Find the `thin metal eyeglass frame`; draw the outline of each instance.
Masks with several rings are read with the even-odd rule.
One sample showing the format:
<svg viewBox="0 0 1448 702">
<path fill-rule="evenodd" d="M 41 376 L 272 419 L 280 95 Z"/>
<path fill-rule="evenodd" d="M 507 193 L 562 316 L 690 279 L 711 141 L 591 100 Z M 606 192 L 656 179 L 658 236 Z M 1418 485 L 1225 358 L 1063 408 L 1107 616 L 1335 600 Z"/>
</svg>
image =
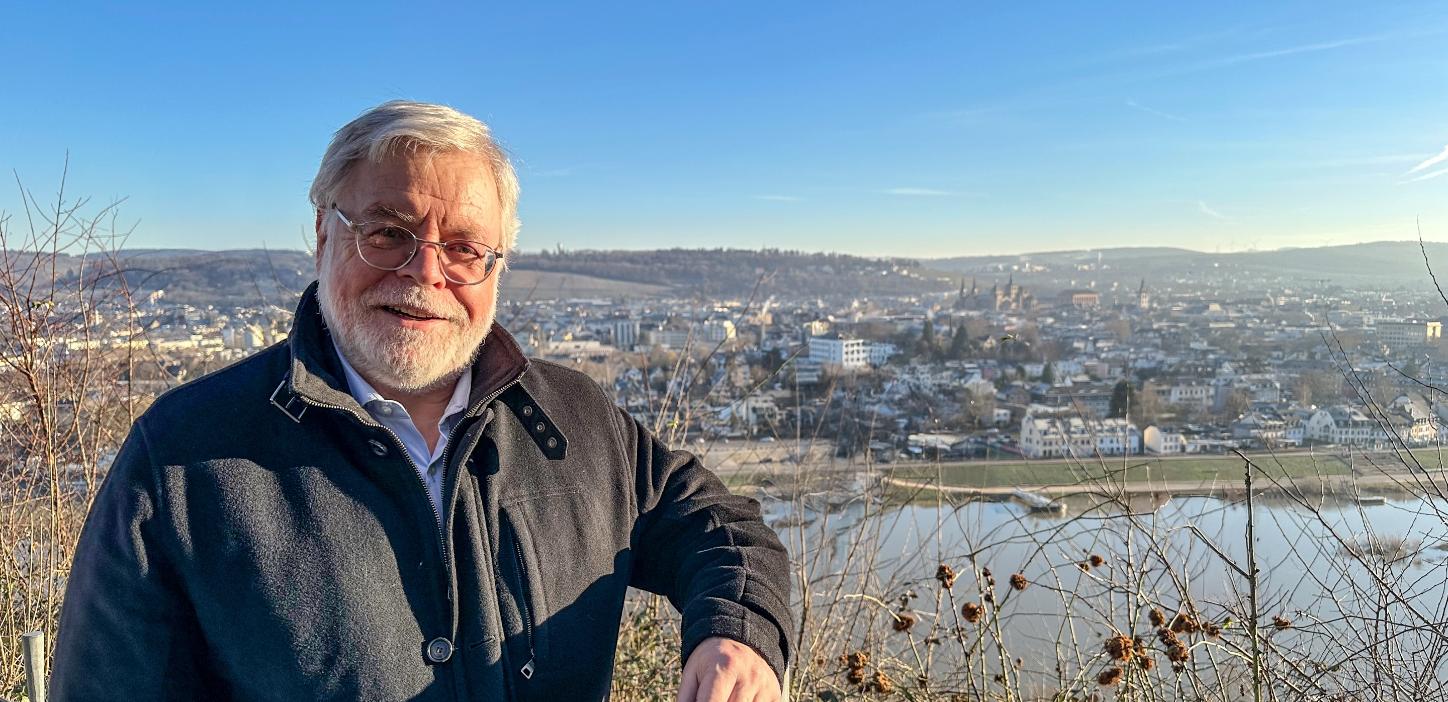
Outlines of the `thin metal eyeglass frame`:
<svg viewBox="0 0 1448 702">
<path fill-rule="evenodd" d="M 409 229 L 401 225 L 389 224 L 388 226 L 404 231 L 412 237 L 413 243 L 412 250 L 400 264 L 394 267 L 380 266 L 368 260 L 363 250 L 361 225 L 366 223 L 354 224 L 340 209 L 337 205 L 333 204 L 330 209 L 336 214 L 340 222 L 353 234 L 354 246 L 360 259 L 369 266 L 377 270 L 392 271 L 400 270 L 408 265 L 416 256 L 422 245 L 437 246 L 439 268 L 445 279 L 455 284 L 467 286 L 481 284 L 489 278 L 503 262 L 504 254 L 491 246 L 470 239 L 459 239 L 437 242 L 422 239 Z M 442 255 L 446 246 L 460 242 L 485 249 L 494 255 L 494 263 L 479 280 L 469 282 L 455 280 L 448 272 L 449 264 Z"/>
</svg>

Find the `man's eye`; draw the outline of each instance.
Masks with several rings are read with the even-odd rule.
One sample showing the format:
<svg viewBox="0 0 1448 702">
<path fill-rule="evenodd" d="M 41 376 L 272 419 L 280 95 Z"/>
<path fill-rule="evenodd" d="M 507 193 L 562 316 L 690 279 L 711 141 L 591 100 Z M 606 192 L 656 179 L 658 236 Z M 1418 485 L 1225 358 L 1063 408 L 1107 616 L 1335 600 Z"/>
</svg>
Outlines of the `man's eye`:
<svg viewBox="0 0 1448 702">
<path fill-rule="evenodd" d="M 470 263 L 481 257 L 482 253 L 479 248 L 473 244 L 461 241 L 447 243 L 445 250 L 447 257 L 454 262 L 463 263 Z"/>
<path fill-rule="evenodd" d="M 366 234 L 365 243 L 369 246 L 376 248 L 395 248 L 407 244 L 412 237 L 410 233 L 398 227 L 383 227 Z"/>
</svg>

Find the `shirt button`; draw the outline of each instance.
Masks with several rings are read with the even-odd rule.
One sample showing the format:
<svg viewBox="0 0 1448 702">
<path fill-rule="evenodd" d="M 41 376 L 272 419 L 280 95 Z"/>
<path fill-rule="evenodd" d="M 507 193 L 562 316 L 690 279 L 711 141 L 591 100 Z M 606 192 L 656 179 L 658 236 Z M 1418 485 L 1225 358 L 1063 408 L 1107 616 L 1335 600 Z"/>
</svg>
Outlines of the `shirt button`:
<svg viewBox="0 0 1448 702">
<path fill-rule="evenodd" d="M 373 452 L 378 456 L 385 456 L 387 453 L 387 448 L 383 443 L 375 439 L 368 441 L 368 445 L 372 448 Z"/>
<path fill-rule="evenodd" d="M 381 405 L 379 411 L 383 416 L 391 416 L 394 412 L 393 408 L 389 405 Z"/>
<path fill-rule="evenodd" d="M 452 642 L 445 637 L 437 637 L 428 643 L 426 647 L 426 656 L 429 661 L 436 664 L 444 663 L 449 660 L 454 650 Z"/>
</svg>

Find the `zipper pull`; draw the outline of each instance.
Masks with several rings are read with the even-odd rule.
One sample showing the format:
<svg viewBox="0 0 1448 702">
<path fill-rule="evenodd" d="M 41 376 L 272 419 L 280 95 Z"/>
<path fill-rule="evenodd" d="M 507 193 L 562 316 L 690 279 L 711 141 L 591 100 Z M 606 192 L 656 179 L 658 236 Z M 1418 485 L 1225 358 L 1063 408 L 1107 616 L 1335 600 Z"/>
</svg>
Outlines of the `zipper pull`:
<svg viewBox="0 0 1448 702">
<path fill-rule="evenodd" d="M 522 667 L 521 672 L 522 676 L 526 679 L 531 679 L 534 673 L 535 667 L 535 662 L 533 658 L 529 658 L 531 659 Z"/>
</svg>

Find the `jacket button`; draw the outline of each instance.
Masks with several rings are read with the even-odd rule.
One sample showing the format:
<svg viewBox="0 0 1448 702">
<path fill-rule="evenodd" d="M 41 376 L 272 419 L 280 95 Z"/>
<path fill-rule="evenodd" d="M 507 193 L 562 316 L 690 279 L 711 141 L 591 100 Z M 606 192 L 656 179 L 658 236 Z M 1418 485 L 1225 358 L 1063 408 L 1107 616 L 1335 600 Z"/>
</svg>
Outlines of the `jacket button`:
<svg viewBox="0 0 1448 702">
<path fill-rule="evenodd" d="M 547 447 L 550 449 L 556 448 L 558 444 L 558 440 L 554 437 L 549 437 L 546 442 Z"/>
<path fill-rule="evenodd" d="M 375 439 L 373 439 L 368 441 L 368 445 L 372 448 L 373 452 L 378 456 L 385 456 L 387 453 L 387 448 L 383 443 Z"/>
<path fill-rule="evenodd" d="M 542 422 L 538 422 L 534 428 L 536 433 L 541 433 L 545 431 L 548 425 Z"/>
<path fill-rule="evenodd" d="M 534 408 L 529 405 L 525 405 L 522 409 L 522 414 L 526 417 L 531 417 L 534 412 Z"/>
<path fill-rule="evenodd" d="M 445 637 L 437 637 L 428 643 L 426 647 L 426 656 L 429 661 L 436 664 L 444 663 L 449 660 L 454 651 L 454 647 L 451 641 Z"/>
</svg>

